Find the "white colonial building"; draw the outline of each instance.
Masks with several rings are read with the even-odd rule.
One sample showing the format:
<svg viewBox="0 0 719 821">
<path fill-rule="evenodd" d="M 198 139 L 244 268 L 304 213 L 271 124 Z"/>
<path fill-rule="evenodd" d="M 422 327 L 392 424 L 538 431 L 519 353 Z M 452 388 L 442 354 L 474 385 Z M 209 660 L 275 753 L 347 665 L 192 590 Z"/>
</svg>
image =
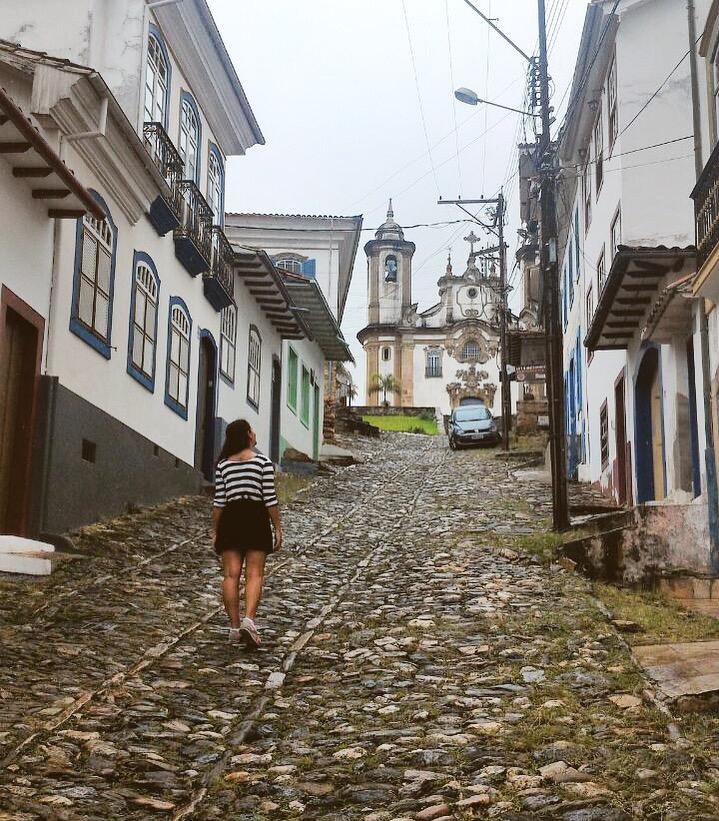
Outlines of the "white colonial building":
<svg viewBox="0 0 719 821">
<path fill-rule="evenodd" d="M 338 363 L 352 361 L 352 356 L 340 329 L 361 231 L 362 217 L 233 213 L 226 215 L 226 233 L 236 249 L 264 249 L 281 272 L 296 309 L 295 314 L 307 331 L 306 338 L 286 341 L 283 346 L 283 361 L 286 365 L 281 397 L 281 438 L 279 446 L 280 458 L 289 447 L 317 459 L 320 455 L 323 427 L 330 436 L 332 416 L 337 397 L 336 373 Z"/>
<path fill-rule="evenodd" d="M 395 220 L 390 202 L 386 220 L 365 247 L 368 263 L 368 325 L 357 335 L 366 353 L 366 393 L 368 404 L 381 405 L 384 393 L 372 391 L 377 377 L 392 375 L 400 387 L 398 393 L 387 393 L 388 404 L 398 407 L 434 407 L 447 414 L 464 400 L 479 399 L 497 415 L 501 406 L 498 350 L 499 334 L 497 315 L 500 304 L 499 278 L 492 264 L 474 250 L 475 237 L 471 234 L 472 246 L 466 268 L 460 276 L 455 274 L 450 260 L 438 283 L 440 302 L 424 311 L 418 311 L 418 305 L 412 302 L 412 259 L 416 245 L 404 238 L 404 231 Z"/>
<path fill-rule="evenodd" d="M 30 0 L 3 5 L 0 27 L 0 117 L 0 195 L 4 217 L 0 229 L 0 533 L 56 533 L 124 510 L 130 505 L 155 502 L 198 489 L 213 473 L 213 464 L 227 421 L 245 416 L 257 430 L 259 448 L 279 459 L 283 344 L 314 335 L 290 292 L 304 305 L 306 285 L 288 282 L 262 249 L 233 249 L 224 233 L 225 160 L 264 140 L 205 0 L 170 3 Z"/>
</svg>

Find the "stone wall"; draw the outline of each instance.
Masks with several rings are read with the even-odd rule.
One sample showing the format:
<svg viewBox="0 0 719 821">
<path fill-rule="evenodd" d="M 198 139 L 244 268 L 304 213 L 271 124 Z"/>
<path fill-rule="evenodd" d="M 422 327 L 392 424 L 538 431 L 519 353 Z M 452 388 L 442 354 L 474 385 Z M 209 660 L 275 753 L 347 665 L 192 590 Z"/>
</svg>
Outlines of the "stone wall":
<svg viewBox="0 0 719 821">
<path fill-rule="evenodd" d="M 516 425 L 516 433 L 522 435 L 531 435 L 547 427 L 539 425 L 539 416 L 548 416 L 548 401 L 541 399 L 535 399 L 533 400 L 521 400 L 517 402 Z"/>
<path fill-rule="evenodd" d="M 413 416 L 417 417 L 424 416 L 431 416 L 433 419 L 436 415 L 435 407 L 394 407 L 372 406 L 353 406 L 352 410 L 361 416 Z"/>
</svg>

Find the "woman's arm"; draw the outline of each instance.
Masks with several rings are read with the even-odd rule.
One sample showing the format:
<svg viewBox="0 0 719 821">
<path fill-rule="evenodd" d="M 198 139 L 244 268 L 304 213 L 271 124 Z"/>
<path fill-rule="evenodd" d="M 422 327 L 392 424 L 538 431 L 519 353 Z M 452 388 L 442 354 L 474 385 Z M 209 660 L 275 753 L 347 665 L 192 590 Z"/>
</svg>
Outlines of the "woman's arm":
<svg viewBox="0 0 719 821">
<path fill-rule="evenodd" d="M 279 513 L 278 501 L 276 493 L 275 480 L 275 472 L 272 462 L 268 460 L 263 467 L 262 474 L 262 489 L 263 499 L 274 528 L 275 539 L 274 540 L 274 547 L 275 551 L 280 551 L 282 544 L 282 531 Z"/>
<path fill-rule="evenodd" d="M 226 494 L 224 478 L 218 465 L 215 474 L 215 492 L 212 511 L 211 530 L 213 547 L 214 546 L 218 527 L 222 511 L 226 503 Z"/>
<path fill-rule="evenodd" d="M 274 530 L 274 548 L 275 552 L 279 551 L 282 546 L 282 529 L 279 514 L 279 506 L 276 504 L 271 507 L 267 508 L 269 516 L 272 522 Z"/>
</svg>

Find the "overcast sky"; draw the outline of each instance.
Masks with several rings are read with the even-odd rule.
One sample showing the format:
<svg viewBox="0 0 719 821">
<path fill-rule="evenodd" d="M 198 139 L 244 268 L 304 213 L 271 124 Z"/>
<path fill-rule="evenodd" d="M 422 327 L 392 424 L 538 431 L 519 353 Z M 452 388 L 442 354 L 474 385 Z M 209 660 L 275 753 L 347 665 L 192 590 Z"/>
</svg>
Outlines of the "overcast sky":
<svg viewBox="0 0 719 821">
<path fill-rule="evenodd" d="M 209 0 L 212 10 L 267 143 L 253 148 L 243 157 L 229 160 L 226 205 L 229 211 L 345 215 L 364 214 L 364 228 L 375 229 L 384 219 L 389 196 L 393 198 L 395 217 L 401 225 L 456 220 L 464 215 L 453 206 L 436 204 L 440 193 L 444 198 L 494 196 L 504 184 L 509 207 L 507 236 L 511 266 L 516 245 L 517 212 L 516 145 L 521 117 L 495 108 L 467 106 L 454 101 L 453 88 L 468 86 L 487 99 L 522 108 L 525 85 L 525 62 L 461 0 L 238 0 Z M 468 223 L 407 230 L 405 236 L 417 244 L 413 268 L 413 300 L 423 309 L 437 302 L 436 281 L 445 269 L 448 247 L 452 248 L 454 270 L 460 274 L 466 265 Z M 559 108 L 573 71 L 586 5 L 585 0 L 546 0 L 550 39 L 550 70 L 555 88 L 553 103 Z M 475 0 L 475 4 L 530 54 L 537 50 L 536 0 Z M 373 230 L 364 230 L 361 239 L 343 325 L 357 362 L 355 377 L 361 392 L 364 381 L 364 355 L 355 335 L 366 323 L 366 259 L 361 247 L 373 236 Z"/>
</svg>

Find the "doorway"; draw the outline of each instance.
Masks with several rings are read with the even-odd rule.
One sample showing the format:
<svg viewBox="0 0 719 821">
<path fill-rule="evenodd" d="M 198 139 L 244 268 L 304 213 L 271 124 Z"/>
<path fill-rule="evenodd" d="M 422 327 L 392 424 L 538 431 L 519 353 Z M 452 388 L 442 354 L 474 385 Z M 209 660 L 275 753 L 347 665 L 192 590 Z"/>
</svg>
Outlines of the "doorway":
<svg viewBox="0 0 719 821">
<path fill-rule="evenodd" d="M 38 390 L 44 321 L 39 315 L 3 286 L 0 304 L 0 534 L 26 535 L 31 476 L 32 442 Z"/>
<path fill-rule="evenodd" d="M 196 419 L 195 456 L 195 467 L 201 471 L 205 478 L 209 481 L 213 481 L 215 454 L 216 396 L 217 350 L 215 341 L 209 331 L 202 330 L 200 339 L 198 371 L 198 385 Z"/>
<path fill-rule="evenodd" d="M 635 385 L 637 498 L 638 503 L 666 498 L 666 492 L 660 363 L 659 351 L 655 346 L 646 350 L 638 371 Z"/>
<path fill-rule="evenodd" d="M 696 380 L 694 349 L 694 339 L 690 336 L 686 342 L 687 369 L 688 375 L 688 392 L 690 433 L 691 464 L 692 470 L 692 487 L 694 499 L 701 494 L 701 487 L 700 464 L 697 407 Z"/>
<path fill-rule="evenodd" d="M 314 388 L 313 429 L 313 460 L 318 462 L 320 454 L 320 429 L 319 425 L 320 413 L 320 389 L 318 384 L 315 384 Z"/>
<path fill-rule="evenodd" d="M 616 479 L 617 497 L 620 506 L 628 503 L 628 483 L 626 450 L 627 452 L 626 427 L 625 388 L 625 381 L 624 372 L 615 382 L 615 434 L 617 461 Z"/>
<path fill-rule="evenodd" d="M 282 373 L 280 360 L 273 356 L 272 365 L 271 403 L 270 438 L 270 457 L 274 463 L 278 463 L 280 458 L 280 423 L 281 401 L 281 385 Z"/>
</svg>

